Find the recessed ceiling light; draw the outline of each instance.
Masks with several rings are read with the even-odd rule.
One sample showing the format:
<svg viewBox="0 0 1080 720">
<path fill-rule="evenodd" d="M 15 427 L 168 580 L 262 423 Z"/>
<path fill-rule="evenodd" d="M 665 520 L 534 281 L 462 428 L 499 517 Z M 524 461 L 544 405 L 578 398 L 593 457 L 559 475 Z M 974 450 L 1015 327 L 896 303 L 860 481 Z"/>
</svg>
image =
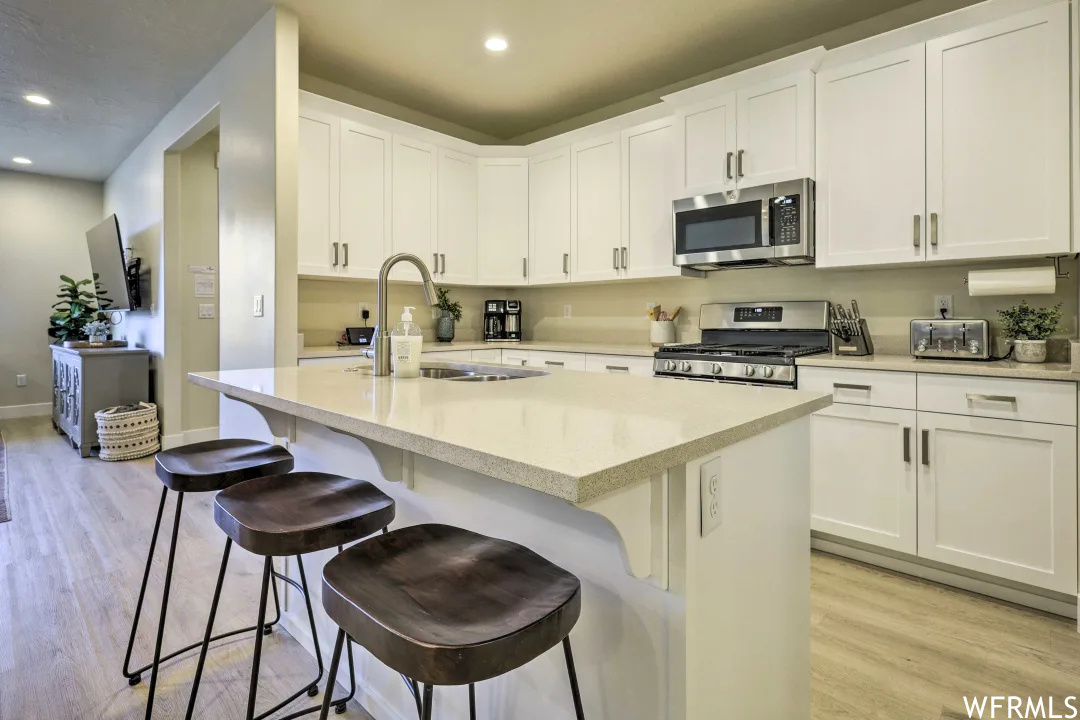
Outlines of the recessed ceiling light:
<svg viewBox="0 0 1080 720">
<path fill-rule="evenodd" d="M 498 52 L 505 51 L 508 47 L 508 42 L 502 37 L 493 36 L 488 38 L 485 42 L 485 46 L 489 51 Z"/>
<path fill-rule="evenodd" d="M 31 104 L 46 106 L 51 105 L 51 101 L 47 97 L 36 94 L 29 94 L 24 96 L 24 99 Z"/>
<path fill-rule="evenodd" d="M 32 162 L 29 158 L 19 156 L 12 158 L 12 161 L 17 164 L 28 165 L 32 164 Z"/>
</svg>

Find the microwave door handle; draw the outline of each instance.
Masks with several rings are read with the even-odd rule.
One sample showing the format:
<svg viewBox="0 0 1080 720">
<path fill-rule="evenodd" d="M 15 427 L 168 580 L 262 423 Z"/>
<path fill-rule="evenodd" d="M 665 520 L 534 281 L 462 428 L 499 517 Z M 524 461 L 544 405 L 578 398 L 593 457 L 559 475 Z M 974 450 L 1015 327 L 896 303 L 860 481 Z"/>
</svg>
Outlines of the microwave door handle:
<svg viewBox="0 0 1080 720">
<path fill-rule="evenodd" d="M 760 201 L 762 203 L 761 212 L 762 238 L 762 247 L 769 247 L 773 245 L 772 228 L 770 220 L 770 207 L 771 199 L 766 198 Z"/>
</svg>

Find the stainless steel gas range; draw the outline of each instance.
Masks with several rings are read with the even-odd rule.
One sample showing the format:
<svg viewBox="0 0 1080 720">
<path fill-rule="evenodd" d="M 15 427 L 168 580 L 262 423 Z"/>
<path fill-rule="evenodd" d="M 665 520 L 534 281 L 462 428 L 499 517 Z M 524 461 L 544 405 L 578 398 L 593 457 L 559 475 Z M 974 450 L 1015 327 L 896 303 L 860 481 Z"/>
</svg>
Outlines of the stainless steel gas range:
<svg viewBox="0 0 1080 720">
<path fill-rule="evenodd" d="M 830 306 L 827 301 L 790 301 L 782 302 L 704 304 L 700 312 L 701 343 L 663 346 L 654 355 L 654 375 L 702 381 L 727 382 L 795 388 L 796 384 L 795 358 L 802 356 L 830 352 L 831 344 L 828 322 Z"/>
</svg>

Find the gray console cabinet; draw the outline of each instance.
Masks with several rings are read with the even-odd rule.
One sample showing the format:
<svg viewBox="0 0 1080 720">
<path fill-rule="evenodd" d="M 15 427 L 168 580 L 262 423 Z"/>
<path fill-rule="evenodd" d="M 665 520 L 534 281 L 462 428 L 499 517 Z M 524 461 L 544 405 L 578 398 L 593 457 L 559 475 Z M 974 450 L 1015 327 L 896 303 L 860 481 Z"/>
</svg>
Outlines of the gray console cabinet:
<svg viewBox="0 0 1080 720">
<path fill-rule="evenodd" d="M 53 345 L 52 350 L 53 390 L 54 394 L 52 420 L 57 429 L 68 437 L 73 447 L 78 448 L 82 457 L 89 457 L 92 449 L 97 443 L 97 428 L 94 413 L 105 408 L 147 401 L 149 392 L 149 351 L 139 348 L 68 348 Z"/>
</svg>

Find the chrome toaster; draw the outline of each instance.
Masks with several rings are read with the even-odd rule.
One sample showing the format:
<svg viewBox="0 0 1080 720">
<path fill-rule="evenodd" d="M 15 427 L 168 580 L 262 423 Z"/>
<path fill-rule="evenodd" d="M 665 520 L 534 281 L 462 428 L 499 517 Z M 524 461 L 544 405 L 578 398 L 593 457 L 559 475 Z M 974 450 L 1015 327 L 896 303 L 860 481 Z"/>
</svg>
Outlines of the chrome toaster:
<svg viewBox="0 0 1080 720">
<path fill-rule="evenodd" d="M 990 358 L 990 338 L 988 320 L 943 319 L 912 320 L 910 324 L 910 355 L 919 358 L 960 359 L 983 360 Z"/>
</svg>

